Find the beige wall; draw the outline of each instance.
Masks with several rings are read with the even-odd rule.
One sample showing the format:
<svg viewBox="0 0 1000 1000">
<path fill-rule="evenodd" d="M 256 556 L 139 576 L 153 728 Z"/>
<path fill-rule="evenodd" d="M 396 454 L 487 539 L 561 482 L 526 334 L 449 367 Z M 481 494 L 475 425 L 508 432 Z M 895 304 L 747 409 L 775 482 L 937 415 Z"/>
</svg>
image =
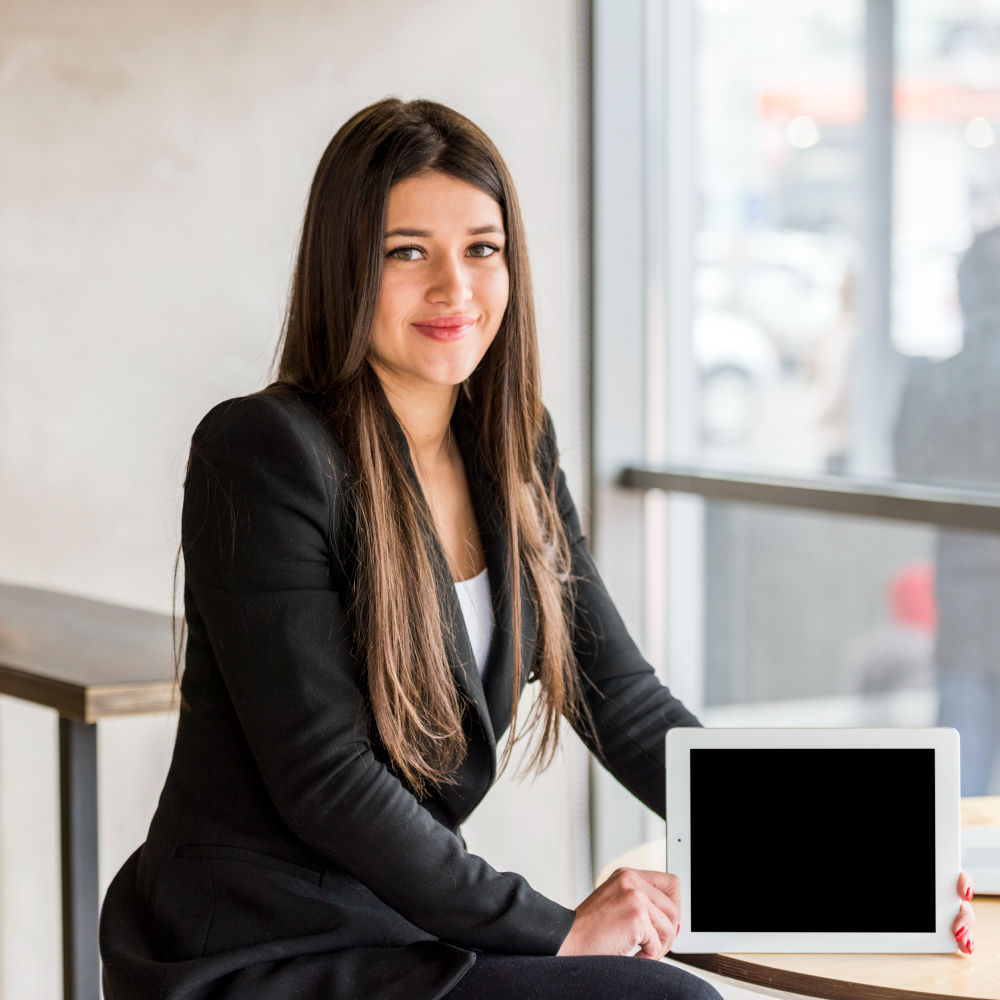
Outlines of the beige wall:
<svg viewBox="0 0 1000 1000">
<path fill-rule="evenodd" d="M 278 331 L 296 235 L 311 173 L 331 133 L 354 110 L 389 93 L 442 99 L 482 124 L 499 144 L 519 185 L 530 238 L 539 310 L 546 396 L 560 433 L 565 463 L 578 496 L 583 460 L 578 265 L 576 0 L 510 0 L 503 4 L 470 4 L 461 0 L 363 3 L 340 0 L 158 0 L 6 0 L 0 17 L 0 579 L 168 612 L 182 470 L 190 432 L 211 404 L 262 386 Z M 48 712 L 0 698 L 0 996 L 5 1000 L 53 1000 L 60 992 L 54 716 Z M 576 902 L 570 830 L 573 780 L 581 759 L 576 749 L 539 783 L 515 785 L 505 780 L 466 828 L 470 845 L 499 867 L 519 869 L 541 890 L 566 903 Z M 155 717 L 101 724 L 101 885 L 143 837 L 170 754 L 173 719 Z"/>
</svg>

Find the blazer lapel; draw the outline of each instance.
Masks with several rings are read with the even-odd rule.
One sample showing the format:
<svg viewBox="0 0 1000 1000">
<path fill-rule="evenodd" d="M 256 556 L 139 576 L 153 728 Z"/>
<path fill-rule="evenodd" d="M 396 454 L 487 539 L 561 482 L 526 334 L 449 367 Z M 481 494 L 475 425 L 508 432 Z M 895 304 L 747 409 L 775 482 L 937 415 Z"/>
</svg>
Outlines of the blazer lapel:
<svg viewBox="0 0 1000 1000">
<path fill-rule="evenodd" d="M 486 468 L 479 445 L 478 435 L 465 410 L 464 400 L 460 399 L 452 424 L 462 456 L 488 570 L 495 621 L 495 629 L 485 675 L 485 701 L 494 739 L 499 739 L 510 726 L 514 691 L 514 649 L 512 627 L 513 619 L 509 549 L 506 523 L 493 479 Z M 522 654 L 523 669 L 519 687 L 524 687 L 534 641 L 534 612 L 523 574 L 521 580 Z"/>
<path fill-rule="evenodd" d="M 495 738 L 488 703 L 455 588 L 445 561 L 447 579 L 439 582 L 438 598 L 443 622 L 450 631 L 450 641 L 445 641 L 450 664 L 460 686 L 475 708 L 478 720 L 493 757 L 495 770 Z"/>
<path fill-rule="evenodd" d="M 446 650 L 451 668 L 461 689 L 467 697 L 489 749 L 492 763 L 490 784 L 495 776 L 496 753 L 494 732 L 491 722 L 488 702 L 473 652 L 451 573 L 445 556 L 436 537 L 432 535 L 427 540 L 437 584 L 437 595 L 442 621 L 446 631 Z M 407 471 L 416 490 L 422 493 L 405 435 L 397 423 L 395 428 L 397 443 L 406 463 Z M 490 574 L 492 582 L 493 572 L 491 567 Z"/>
</svg>

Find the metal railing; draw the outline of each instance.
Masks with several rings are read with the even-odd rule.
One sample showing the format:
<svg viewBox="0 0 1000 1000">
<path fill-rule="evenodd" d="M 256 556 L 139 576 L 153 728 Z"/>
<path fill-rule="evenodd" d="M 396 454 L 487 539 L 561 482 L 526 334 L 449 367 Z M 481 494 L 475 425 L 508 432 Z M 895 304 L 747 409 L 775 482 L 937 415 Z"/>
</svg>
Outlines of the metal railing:
<svg viewBox="0 0 1000 1000">
<path fill-rule="evenodd" d="M 819 476 L 800 478 L 707 470 L 680 466 L 628 467 L 621 472 L 618 483 L 621 487 L 642 490 L 654 489 L 698 495 L 710 499 L 777 506 L 824 512 L 907 521 L 946 527 L 1000 532 L 1000 493 L 889 482 L 857 480 L 838 476 Z"/>
</svg>

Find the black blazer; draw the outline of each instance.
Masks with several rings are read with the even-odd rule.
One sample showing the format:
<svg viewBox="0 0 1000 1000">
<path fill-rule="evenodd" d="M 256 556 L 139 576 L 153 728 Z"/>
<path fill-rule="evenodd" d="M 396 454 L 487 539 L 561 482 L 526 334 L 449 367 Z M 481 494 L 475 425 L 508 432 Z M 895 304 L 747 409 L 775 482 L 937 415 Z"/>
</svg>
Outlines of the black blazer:
<svg viewBox="0 0 1000 1000">
<path fill-rule="evenodd" d="M 488 565 L 496 622 L 485 682 L 480 681 L 451 579 L 439 581 L 442 614 L 455 633 L 450 663 L 469 704 L 464 723 L 469 748 L 455 782 L 419 801 L 393 768 L 371 722 L 343 606 L 351 588 L 355 530 L 348 498 L 350 473 L 343 451 L 310 401 L 284 388 L 274 388 L 213 408 L 194 434 L 182 520 L 188 638 L 181 714 L 172 764 L 146 843 L 128 860 L 109 889 L 100 921 L 105 993 L 109 1000 L 252 998 L 431 1000 L 445 994 L 474 962 L 476 951 L 553 956 L 573 923 L 574 913 L 534 891 L 520 875 L 499 872 L 466 851 L 459 829 L 496 779 L 496 743 L 509 726 L 514 682 L 508 556 L 503 524 L 477 444 L 476 431 L 460 403 L 453 420 Z M 603 753 L 617 779 L 660 815 L 664 815 L 664 735 L 668 727 L 698 723 L 657 679 L 632 642 L 595 569 L 562 473 L 558 471 L 558 504 L 570 539 L 578 593 L 574 645 Z M 531 661 L 535 618 L 526 596 L 522 610 L 525 664 Z M 557 462 L 554 439 L 547 437 L 540 463 Z"/>
</svg>

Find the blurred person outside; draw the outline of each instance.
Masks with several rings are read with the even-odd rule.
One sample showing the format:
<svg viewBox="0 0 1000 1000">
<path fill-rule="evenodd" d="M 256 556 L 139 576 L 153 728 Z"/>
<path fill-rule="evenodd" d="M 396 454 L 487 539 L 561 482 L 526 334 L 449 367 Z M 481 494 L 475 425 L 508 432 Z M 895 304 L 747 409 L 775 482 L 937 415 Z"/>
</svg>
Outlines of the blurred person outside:
<svg viewBox="0 0 1000 1000">
<path fill-rule="evenodd" d="M 964 322 L 964 343 L 960 354 L 943 362 L 914 361 L 904 389 L 895 435 L 896 472 L 901 479 L 994 489 L 1000 484 L 1000 315 L 1000 230 L 1000 226 L 976 236 L 958 270 L 959 292 Z M 935 657 L 940 695 L 939 725 L 956 727 L 961 735 L 962 796 L 994 794 L 1000 786 L 1000 770 L 996 765 L 1000 741 L 1000 627 L 996 618 L 1000 603 L 1000 537 L 978 531 L 943 528 L 938 533 L 936 583 L 938 622 Z"/>
<path fill-rule="evenodd" d="M 887 620 L 864 634 L 852 644 L 849 653 L 849 674 L 851 690 L 869 698 L 893 692 L 929 688 L 934 682 L 934 638 L 937 619 L 937 612 L 934 594 L 934 567 L 929 563 L 917 562 L 901 566 L 889 576 L 885 590 Z"/>
</svg>

